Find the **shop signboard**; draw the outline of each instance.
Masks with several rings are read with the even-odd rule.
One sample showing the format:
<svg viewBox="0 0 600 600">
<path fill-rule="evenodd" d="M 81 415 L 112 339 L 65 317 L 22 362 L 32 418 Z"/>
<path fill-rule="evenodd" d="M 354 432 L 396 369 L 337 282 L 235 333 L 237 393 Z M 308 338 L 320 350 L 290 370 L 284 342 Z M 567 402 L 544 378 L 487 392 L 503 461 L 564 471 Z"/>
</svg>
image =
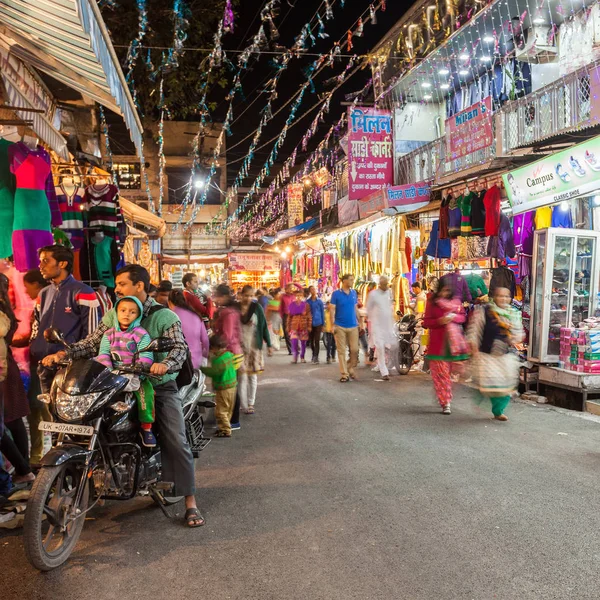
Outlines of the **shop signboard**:
<svg viewBox="0 0 600 600">
<path fill-rule="evenodd" d="M 393 183 L 393 150 L 392 117 L 390 111 L 366 107 L 349 108 L 348 158 L 349 172 L 349 197 L 350 201 L 361 199 L 375 191 Z"/>
<path fill-rule="evenodd" d="M 304 221 L 303 200 L 303 183 L 294 183 L 288 185 L 287 203 L 288 205 L 288 227 L 293 227 L 300 224 Z"/>
<path fill-rule="evenodd" d="M 446 120 L 446 160 L 451 161 L 491 146 L 494 142 L 492 124 L 492 99 L 490 97 L 474 104 Z"/>
<path fill-rule="evenodd" d="M 263 253 L 231 253 L 229 256 L 229 264 L 230 270 L 237 271 L 274 271 L 279 270 L 280 265 L 276 255 Z"/>
<path fill-rule="evenodd" d="M 600 190 L 600 136 L 552 155 L 504 175 L 503 179 L 506 192 L 512 207 L 513 215 L 580 196 L 595 194 Z"/>
<path fill-rule="evenodd" d="M 386 201 L 387 207 L 396 209 L 395 213 L 406 213 L 421 209 L 427 205 L 430 201 L 431 190 L 429 182 L 419 182 L 419 183 L 388 187 L 386 190 Z"/>
<path fill-rule="evenodd" d="M 387 196 L 385 189 L 381 189 L 368 195 L 358 201 L 359 218 L 364 218 L 377 213 L 387 208 L 387 204 L 386 200 Z"/>
<path fill-rule="evenodd" d="M 346 225 L 358 220 L 359 216 L 358 205 L 358 200 L 350 200 L 348 196 L 343 196 L 338 202 L 338 221 L 339 225 Z"/>
</svg>

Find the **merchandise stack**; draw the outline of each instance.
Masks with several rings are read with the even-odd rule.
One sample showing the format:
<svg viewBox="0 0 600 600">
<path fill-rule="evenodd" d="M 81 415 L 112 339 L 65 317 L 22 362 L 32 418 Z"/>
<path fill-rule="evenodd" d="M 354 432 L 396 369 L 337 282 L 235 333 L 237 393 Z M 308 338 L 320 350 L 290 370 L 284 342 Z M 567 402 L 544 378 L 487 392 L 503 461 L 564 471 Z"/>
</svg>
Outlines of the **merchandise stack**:
<svg viewBox="0 0 600 600">
<path fill-rule="evenodd" d="M 583 373 L 600 374 L 600 319 L 589 319 L 589 328 L 561 328 L 560 351 L 560 359 L 559 366 L 568 370 Z"/>
</svg>

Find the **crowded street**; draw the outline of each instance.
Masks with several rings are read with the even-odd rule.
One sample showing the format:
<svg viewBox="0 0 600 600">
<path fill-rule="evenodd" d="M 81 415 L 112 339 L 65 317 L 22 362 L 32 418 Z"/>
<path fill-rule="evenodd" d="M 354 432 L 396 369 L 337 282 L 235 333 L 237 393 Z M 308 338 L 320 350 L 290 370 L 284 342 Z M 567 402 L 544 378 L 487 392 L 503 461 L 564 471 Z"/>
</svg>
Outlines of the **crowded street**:
<svg viewBox="0 0 600 600">
<path fill-rule="evenodd" d="M 342 386 L 337 380 L 335 365 L 290 365 L 287 354 L 281 352 L 269 360 L 259 386 L 256 414 L 245 417 L 231 440 L 212 440 L 196 465 L 197 498 L 207 522 L 203 528 L 188 531 L 180 522 L 169 522 L 148 498 L 126 503 L 109 502 L 89 515 L 76 552 L 64 567 L 46 575 L 35 572 L 25 560 L 20 532 L 0 532 L 0 560 L 3 567 L 2 598 L 54 599 L 189 598 L 208 593 L 213 599 L 254 599 L 305 598 L 489 600 L 597 599 L 597 549 L 600 446 L 600 422 L 548 407 L 515 402 L 509 410 L 510 424 L 497 423 L 474 405 L 472 388 L 458 387 L 453 416 L 449 420 L 436 409 L 430 377 L 416 373 L 383 382 L 367 368 L 358 368 L 359 380 Z"/>
</svg>

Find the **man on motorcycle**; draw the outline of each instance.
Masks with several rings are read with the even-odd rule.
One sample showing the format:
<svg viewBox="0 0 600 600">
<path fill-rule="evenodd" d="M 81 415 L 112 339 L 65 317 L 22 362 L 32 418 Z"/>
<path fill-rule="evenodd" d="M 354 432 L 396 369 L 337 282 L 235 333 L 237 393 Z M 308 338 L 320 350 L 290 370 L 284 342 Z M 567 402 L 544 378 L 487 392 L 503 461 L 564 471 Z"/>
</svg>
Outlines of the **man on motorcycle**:
<svg viewBox="0 0 600 600">
<path fill-rule="evenodd" d="M 116 285 L 115 292 L 118 297 L 133 296 L 139 299 L 143 307 L 142 327 L 149 333 L 152 338 L 165 337 L 170 338 L 175 344 L 172 350 L 166 355 L 156 355 L 156 359 L 150 369 L 152 374 L 161 378 L 155 386 L 156 425 L 159 431 L 159 442 L 163 456 L 163 479 L 174 483 L 174 494 L 185 496 L 186 513 L 185 519 L 189 528 L 204 525 L 205 521 L 198 510 L 194 494 L 195 490 L 194 463 L 192 452 L 187 441 L 181 405 L 177 395 L 178 391 L 175 379 L 187 356 L 187 346 L 178 317 L 168 309 L 155 310 L 158 305 L 147 293 L 150 285 L 149 271 L 139 265 L 128 265 L 117 272 L 115 279 Z M 91 358 L 97 355 L 104 333 L 117 323 L 115 308 L 105 315 L 97 329 L 86 338 L 70 347 L 68 351 L 62 351 L 45 358 L 43 362 L 44 366 L 50 367 L 66 358 L 75 359 Z"/>
</svg>

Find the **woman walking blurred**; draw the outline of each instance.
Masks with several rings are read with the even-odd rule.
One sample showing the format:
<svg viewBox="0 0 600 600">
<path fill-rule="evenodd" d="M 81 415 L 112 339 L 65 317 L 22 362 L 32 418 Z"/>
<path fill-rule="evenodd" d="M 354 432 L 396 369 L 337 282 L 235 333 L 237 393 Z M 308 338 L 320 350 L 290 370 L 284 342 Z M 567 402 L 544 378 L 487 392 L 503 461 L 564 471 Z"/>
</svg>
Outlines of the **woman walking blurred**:
<svg viewBox="0 0 600 600">
<path fill-rule="evenodd" d="M 247 284 L 241 291 L 241 300 L 240 304 L 241 312 L 242 342 L 244 353 L 244 365 L 239 374 L 239 391 L 242 411 L 246 414 L 253 414 L 258 383 L 258 375 L 264 371 L 263 342 L 267 345 L 269 355 L 272 355 L 271 341 L 264 313 L 259 303 L 254 301 L 254 289 Z"/>
<path fill-rule="evenodd" d="M 281 308 L 281 298 L 282 292 L 280 288 L 275 288 L 270 294 L 271 298 L 267 305 L 266 311 L 266 316 L 272 347 L 276 350 L 280 350 L 280 338 L 282 326 L 282 320 L 280 312 Z"/>
<path fill-rule="evenodd" d="M 191 353 L 193 368 L 197 369 L 201 366 L 206 366 L 209 352 L 209 341 L 205 325 L 203 320 L 200 316 L 187 302 L 183 292 L 177 289 L 170 292 L 168 302 L 169 308 L 175 312 L 181 321 L 182 330 Z"/>
<path fill-rule="evenodd" d="M 482 396 L 490 397 L 494 418 L 500 421 L 508 421 L 504 412 L 508 405 L 512 394 L 516 389 L 518 384 L 519 362 L 516 355 L 509 351 L 513 345 L 523 340 L 523 332 L 520 312 L 511 305 L 511 291 L 505 288 L 499 287 L 493 290 L 493 299 L 487 304 L 477 306 L 471 318 L 467 331 L 467 337 L 473 357 L 473 377 Z"/>
<path fill-rule="evenodd" d="M 429 330 L 428 360 L 435 390 L 443 414 L 451 415 L 452 387 L 452 372 L 462 372 L 462 361 L 469 359 L 467 343 L 463 333 L 462 324 L 465 320 L 465 314 L 460 300 L 453 298 L 453 289 L 450 281 L 442 278 L 439 283 L 438 291 L 433 293 L 427 303 L 423 326 Z"/>
<path fill-rule="evenodd" d="M 287 323 L 293 356 L 292 364 L 297 364 L 299 355 L 302 363 L 306 363 L 305 356 L 306 348 L 312 327 L 312 319 L 310 307 L 304 299 L 304 293 L 302 289 L 296 289 L 294 301 L 289 304 L 289 315 Z"/>
</svg>

